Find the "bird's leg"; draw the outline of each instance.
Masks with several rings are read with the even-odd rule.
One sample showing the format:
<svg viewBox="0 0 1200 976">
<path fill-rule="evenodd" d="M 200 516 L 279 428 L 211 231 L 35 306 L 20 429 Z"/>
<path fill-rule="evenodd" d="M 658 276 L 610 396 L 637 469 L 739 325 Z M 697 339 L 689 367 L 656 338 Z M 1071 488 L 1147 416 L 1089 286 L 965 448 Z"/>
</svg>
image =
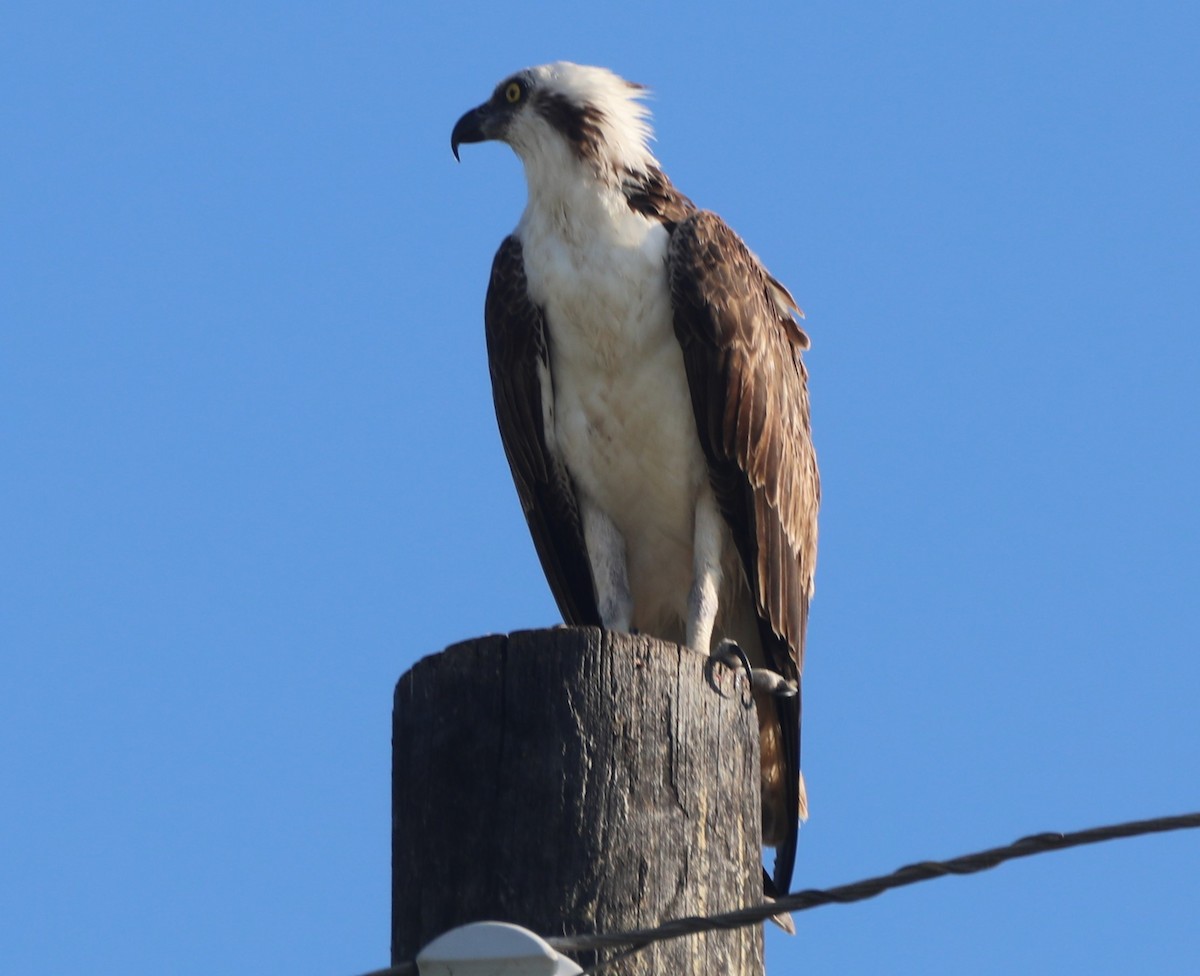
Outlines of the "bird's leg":
<svg viewBox="0 0 1200 976">
<path fill-rule="evenodd" d="M 721 640 L 715 649 L 710 647 L 718 608 L 718 595 L 722 579 L 721 554 L 725 538 L 725 525 L 712 492 L 706 489 L 701 494 L 696 506 L 694 536 L 694 579 L 688 602 L 687 642 L 690 647 L 708 652 L 730 667 L 743 669 L 753 690 L 774 695 L 791 696 L 797 694 L 797 688 L 776 672 L 763 668 L 754 668 L 746 654 L 736 642 L 727 638 Z"/>
<path fill-rule="evenodd" d="M 693 564 L 693 583 L 688 596 L 686 642 L 689 647 L 706 653 L 710 653 L 712 636 L 719 604 L 719 591 L 722 578 L 721 556 L 724 537 L 724 521 L 718 510 L 713 492 L 706 484 L 697 501 L 694 519 Z"/>
<path fill-rule="evenodd" d="M 602 624 L 607 631 L 630 632 L 633 608 L 629 583 L 624 540 L 614 523 L 597 505 L 585 497 L 581 499 L 581 510 L 584 538 L 596 590 L 597 602 Z"/>
</svg>

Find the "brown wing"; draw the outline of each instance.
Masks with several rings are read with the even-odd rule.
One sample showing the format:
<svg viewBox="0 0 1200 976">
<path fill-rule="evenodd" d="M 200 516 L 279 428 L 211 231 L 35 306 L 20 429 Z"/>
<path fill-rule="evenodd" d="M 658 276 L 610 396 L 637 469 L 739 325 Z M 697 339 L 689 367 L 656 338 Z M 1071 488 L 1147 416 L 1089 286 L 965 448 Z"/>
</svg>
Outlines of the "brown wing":
<svg viewBox="0 0 1200 976">
<path fill-rule="evenodd" d="M 564 620 L 567 624 L 601 626 L 574 487 L 564 464 L 546 445 L 542 377 L 549 383 L 549 363 L 543 312 L 528 297 L 521 245 L 515 237 L 507 237 L 495 256 L 485 304 L 485 321 L 489 363 L 498 426 L 518 494 L 542 567 Z"/>
<path fill-rule="evenodd" d="M 816 557 L 819 479 L 811 435 L 806 372 L 800 354 L 809 341 L 789 312 L 796 307 L 787 291 L 767 273 L 738 236 L 716 215 L 701 210 L 672 227 L 667 257 L 675 330 L 682 346 L 697 425 L 716 498 L 731 528 L 757 608 L 767 667 L 799 682 Z M 775 699 L 785 797 L 774 875 L 774 888 L 782 893 L 790 887 L 801 799 L 799 764 L 800 697 Z"/>
</svg>

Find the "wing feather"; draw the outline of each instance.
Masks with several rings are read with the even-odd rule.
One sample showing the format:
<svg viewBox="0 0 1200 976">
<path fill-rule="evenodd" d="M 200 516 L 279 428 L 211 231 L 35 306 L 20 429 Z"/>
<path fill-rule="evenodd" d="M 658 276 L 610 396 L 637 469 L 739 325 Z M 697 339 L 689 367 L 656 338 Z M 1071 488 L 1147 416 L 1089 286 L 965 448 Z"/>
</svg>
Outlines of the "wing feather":
<svg viewBox="0 0 1200 976">
<path fill-rule="evenodd" d="M 800 355 L 809 339 L 789 312 L 800 313 L 787 290 L 769 275 L 741 240 L 717 215 L 701 210 L 672 226 L 667 258 L 675 330 L 682 346 L 697 425 L 715 494 L 731 530 L 757 607 L 766 665 L 790 680 L 800 681 L 816 557 L 819 478 L 812 441 L 806 371 Z M 778 717 L 787 808 L 780 813 L 788 826 L 777 851 L 774 879 L 776 890 L 786 891 L 790 884 L 801 800 L 799 764 L 800 701 L 798 696 L 773 702 Z"/>
<path fill-rule="evenodd" d="M 490 372 L 498 426 L 518 494 L 542 567 L 564 620 L 570 625 L 601 625 L 574 486 L 562 459 L 547 446 L 546 425 L 552 418 L 553 409 L 544 314 L 528 295 L 521 244 L 514 236 L 507 237 L 495 256 L 485 304 L 485 323 Z"/>
</svg>

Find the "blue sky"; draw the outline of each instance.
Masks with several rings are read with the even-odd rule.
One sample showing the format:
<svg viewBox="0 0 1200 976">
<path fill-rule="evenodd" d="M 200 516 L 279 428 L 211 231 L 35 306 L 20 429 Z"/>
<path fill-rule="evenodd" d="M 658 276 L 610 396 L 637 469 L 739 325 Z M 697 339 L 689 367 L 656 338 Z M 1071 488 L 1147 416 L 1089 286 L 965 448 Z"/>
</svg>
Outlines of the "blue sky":
<svg viewBox="0 0 1200 976">
<path fill-rule="evenodd" d="M 0 25 L 0 521 L 0 967 L 11 973 L 299 973 L 344 976 L 385 964 L 388 950 L 390 694 L 414 659 L 465 637 L 556 622 L 495 433 L 482 337 L 482 301 L 490 257 L 523 208 L 524 179 L 505 147 L 467 147 L 456 166 L 447 146 L 452 123 L 514 68 L 561 58 L 606 65 L 653 88 L 660 160 L 682 190 L 732 223 L 807 309 L 815 429 L 826 491 L 805 687 L 805 764 L 813 816 L 801 836 L 796 886 L 826 886 L 1025 835 L 1200 808 L 1196 583 L 1200 580 L 1197 288 L 1200 243 L 1200 14 L 1187 3 L 694 4 L 687 13 L 622 2 L 590 8 L 531 2 L 514 5 L 166 3 L 8 5 Z M 799 936 L 768 935 L 770 973 L 1186 973 L 1200 956 L 1200 838 L 1183 833 L 1055 855 L 799 916 Z"/>
</svg>

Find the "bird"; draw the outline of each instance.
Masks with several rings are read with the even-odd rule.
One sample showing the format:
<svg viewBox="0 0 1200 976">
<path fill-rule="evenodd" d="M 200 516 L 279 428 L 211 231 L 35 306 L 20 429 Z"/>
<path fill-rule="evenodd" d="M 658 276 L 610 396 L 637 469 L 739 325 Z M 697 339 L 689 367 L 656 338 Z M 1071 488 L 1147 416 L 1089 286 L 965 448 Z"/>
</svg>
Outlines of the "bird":
<svg viewBox="0 0 1200 976">
<path fill-rule="evenodd" d="M 811 429 L 807 373 L 801 354 L 811 346 L 797 302 L 723 219 L 677 191 L 654 155 L 646 88 L 603 68 L 562 61 L 523 69 L 501 81 L 486 101 L 462 115 L 452 130 L 451 147 L 493 140 L 509 145 L 522 162 L 529 195 L 522 216 L 496 252 L 483 308 L 489 368 L 499 433 L 540 562 L 565 624 L 656 636 L 749 667 L 760 732 L 763 844 L 775 848 L 773 871 L 763 875 L 767 896 L 789 892 L 807 799 L 800 767 L 800 682 L 815 569 L 820 482 Z"/>
</svg>

